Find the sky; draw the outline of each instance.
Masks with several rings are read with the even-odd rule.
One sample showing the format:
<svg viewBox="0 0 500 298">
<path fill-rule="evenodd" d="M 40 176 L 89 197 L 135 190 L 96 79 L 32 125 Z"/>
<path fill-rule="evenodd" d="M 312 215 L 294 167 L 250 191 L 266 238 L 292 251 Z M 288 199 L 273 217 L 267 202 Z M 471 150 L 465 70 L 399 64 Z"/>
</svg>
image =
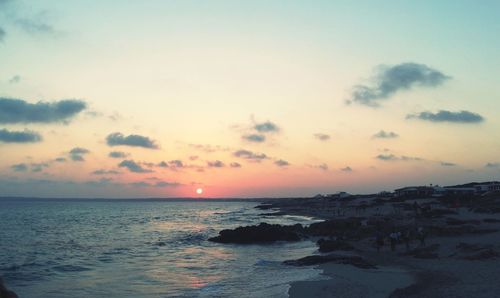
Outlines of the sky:
<svg viewBox="0 0 500 298">
<path fill-rule="evenodd" d="M 408 185 L 450 185 L 474 181 L 500 180 L 500 124 L 498 103 L 500 99 L 500 1 L 189 1 L 36 0 L 0 0 L 0 196 L 140 198 L 149 197 L 263 197 L 308 196 L 346 191 L 353 193 L 373 193 Z"/>
</svg>

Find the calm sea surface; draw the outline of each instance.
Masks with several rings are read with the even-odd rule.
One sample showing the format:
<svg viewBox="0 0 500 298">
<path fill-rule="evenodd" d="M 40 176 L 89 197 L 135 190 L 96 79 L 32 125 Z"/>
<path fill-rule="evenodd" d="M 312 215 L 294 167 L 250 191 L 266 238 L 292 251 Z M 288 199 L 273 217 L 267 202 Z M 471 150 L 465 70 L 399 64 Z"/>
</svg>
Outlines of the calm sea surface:
<svg viewBox="0 0 500 298">
<path fill-rule="evenodd" d="M 302 217 L 266 217 L 258 216 L 262 211 L 252 208 L 258 204 L 254 202 L 173 201 L 147 201 L 135 200 L 125 201 L 15 200 L 0 200 L 0 273 L 7 285 L 21 297 L 237 297 L 287 297 L 288 282 L 318 278 L 319 271 L 315 269 L 289 267 L 281 264 L 282 260 L 302 257 L 313 253 L 316 249 L 314 243 L 308 241 L 262 245 L 226 245 L 208 242 L 209 237 L 217 235 L 218 230 L 262 222 L 288 224 L 302 223 L 307 224 L 313 220 Z"/>
</svg>

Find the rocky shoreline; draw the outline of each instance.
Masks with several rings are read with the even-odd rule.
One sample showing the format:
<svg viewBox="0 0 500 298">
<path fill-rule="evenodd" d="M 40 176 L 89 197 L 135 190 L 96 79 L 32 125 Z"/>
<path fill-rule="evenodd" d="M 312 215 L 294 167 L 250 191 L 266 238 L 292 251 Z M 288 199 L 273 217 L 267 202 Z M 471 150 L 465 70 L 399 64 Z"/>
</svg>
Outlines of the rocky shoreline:
<svg viewBox="0 0 500 298">
<path fill-rule="evenodd" d="M 338 200 L 326 198 L 283 199 L 268 200 L 255 208 L 267 211 L 262 214 L 263 222 L 268 216 L 299 215 L 320 218 L 324 221 L 305 226 L 300 225 L 286 226 L 265 224 L 222 231 L 209 241 L 244 244 L 283 241 L 316 240 L 319 253 L 296 260 L 288 260 L 283 263 L 292 266 L 319 266 L 335 275 L 345 265 L 376 273 L 378 267 L 398 268 L 413 275 L 413 282 L 409 284 L 402 283 L 388 284 L 386 289 L 377 291 L 384 297 L 488 297 L 500 290 L 493 277 L 500 278 L 500 245 L 500 220 L 496 217 L 500 204 L 500 197 L 491 197 L 486 200 L 464 197 L 456 198 L 407 198 L 354 196 L 348 199 Z M 331 281 L 293 283 L 289 292 L 291 297 L 300 297 L 304 292 L 294 288 L 318 285 L 331 290 L 314 292 L 317 297 L 332 297 L 337 290 L 325 283 L 335 283 L 334 277 Z M 365 285 L 353 280 L 342 286 L 351 288 L 352 292 L 345 289 L 342 295 L 349 297 L 371 297 L 378 285 Z M 479 275 L 471 276 L 470 270 L 474 270 Z M 481 280 L 476 276 L 485 276 Z"/>
</svg>

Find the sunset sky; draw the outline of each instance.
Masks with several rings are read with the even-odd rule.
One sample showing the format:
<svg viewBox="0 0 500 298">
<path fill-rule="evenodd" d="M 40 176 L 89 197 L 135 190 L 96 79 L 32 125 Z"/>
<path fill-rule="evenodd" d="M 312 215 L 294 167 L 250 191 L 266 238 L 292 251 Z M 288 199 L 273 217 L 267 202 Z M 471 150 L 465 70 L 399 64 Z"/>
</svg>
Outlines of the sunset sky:
<svg viewBox="0 0 500 298">
<path fill-rule="evenodd" d="M 201 188 L 203 197 L 228 197 L 299 196 L 338 192 L 371 193 L 406 185 L 435 184 L 444 185 L 500 179 L 500 1 L 346 1 L 120 1 L 0 0 L 0 196 L 81 197 L 197 197 L 196 189 Z"/>
</svg>

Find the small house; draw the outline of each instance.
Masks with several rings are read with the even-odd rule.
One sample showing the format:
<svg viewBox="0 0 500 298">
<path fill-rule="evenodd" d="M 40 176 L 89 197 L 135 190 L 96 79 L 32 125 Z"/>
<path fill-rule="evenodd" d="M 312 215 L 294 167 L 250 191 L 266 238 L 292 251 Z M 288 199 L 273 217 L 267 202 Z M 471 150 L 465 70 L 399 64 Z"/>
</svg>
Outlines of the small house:
<svg viewBox="0 0 500 298">
<path fill-rule="evenodd" d="M 396 197 L 417 198 L 423 198 L 432 196 L 434 192 L 434 188 L 433 187 L 425 186 L 412 186 L 410 187 L 406 187 L 398 189 L 395 190 Z"/>
</svg>

